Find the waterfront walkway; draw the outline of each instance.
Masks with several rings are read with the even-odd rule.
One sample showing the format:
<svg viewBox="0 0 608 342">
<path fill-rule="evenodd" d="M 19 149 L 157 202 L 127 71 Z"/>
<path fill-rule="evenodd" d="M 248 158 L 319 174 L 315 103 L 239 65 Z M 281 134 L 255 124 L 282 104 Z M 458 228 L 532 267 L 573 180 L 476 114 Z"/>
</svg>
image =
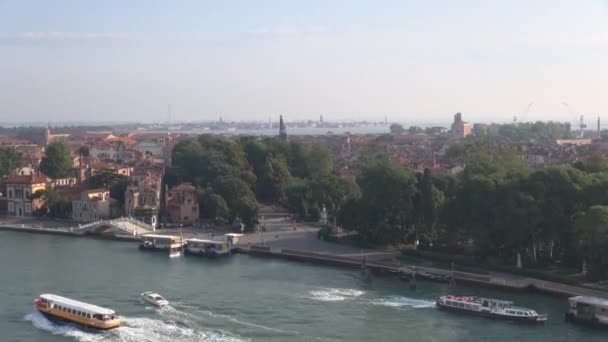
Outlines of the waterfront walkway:
<svg viewBox="0 0 608 342">
<path fill-rule="evenodd" d="M 500 273 L 480 274 L 448 270 L 434 267 L 405 265 L 398 261 L 399 251 L 363 249 L 350 245 L 329 242 L 318 239 L 318 227 L 304 224 L 294 224 L 288 218 L 275 217 L 272 225 L 263 232 L 244 234 L 236 246 L 240 252 L 299 261 L 325 264 L 342 267 L 361 268 L 363 265 L 373 271 L 410 277 L 415 272 L 418 278 L 443 281 L 450 279 L 459 282 L 516 290 L 525 290 L 532 289 L 540 292 L 563 296 L 585 295 L 608 298 L 608 292 L 581 286 L 576 286 Z M 81 236 L 86 235 L 109 235 L 120 238 L 139 241 L 139 236 L 154 231 L 151 226 L 131 219 L 124 218 L 115 220 L 100 221 L 85 225 L 50 224 L 46 222 L 28 223 L 0 221 L 0 229 L 30 232 Z M 216 239 L 223 235 L 224 231 L 209 231 L 190 228 L 178 230 L 186 238 L 194 237 Z M 177 229 L 156 230 L 157 233 L 177 234 Z"/>
<path fill-rule="evenodd" d="M 154 232 L 154 228 L 150 225 L 132 218 L 125 217 L 109 220 L 101 220 L 84 224 L 75 224 L 69 221 L 62 221 L 40 220 L 36 221 L 28 220 L 8 220 L 0 221 L 0 229 L 37 233 L 57 234 L 78 236 L 83 235 L 109 235 L 118 237 L 131 236 L 137 237 L 146 234 Z"/>
</svg>

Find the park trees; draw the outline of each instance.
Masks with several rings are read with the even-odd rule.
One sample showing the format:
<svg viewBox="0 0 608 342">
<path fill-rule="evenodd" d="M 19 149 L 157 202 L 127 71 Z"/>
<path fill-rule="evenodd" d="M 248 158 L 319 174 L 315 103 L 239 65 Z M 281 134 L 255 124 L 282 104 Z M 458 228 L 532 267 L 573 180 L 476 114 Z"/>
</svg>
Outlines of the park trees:
<svg viewBox="0 0 608 342">
<path fill-rule="evenodd" d="M 579 238 L 579 246 L 581 255 L 588 267 L 588 272 L 591 279 L 604 279 L 608 274 L 608 240 L 608 206 L 595 205 L 582 212 L 577 213 L 574 218 L 574 225 Z"/>
<path fill-rule="evenodd" d="M 0 148 L 0 178 L 10 175 L 18 168 L 22 165 L 22 161 L 21 154 L 16 151 L 15 149 L 11 148 Z"/>
<path fill-rule="evenodd" d="M 366 166 L 357 180 L 361 190 L 361 197 L 351 199 L 340 212 L 340 221 L 346 229 L 356 230 L 360 238 L 372 243 L 385 243 L 397 241 L 403 238 L 413 223 L 413 201 L 416 191 L 415 183 L 416 179 L 410 171 L 390 161 L 376 162 Z"/>
<path fill-rule="evenodd" d="M 68 171 L 72 166 L 72 161 L 69 146 L 64 141 L 58 140 L 60 141 L 53 141 L 46 147 L 45 154 L 40 163 L 40 169 L 43 173 L 52 178 L 58 178 L 65 177 Z"/>
</svg>

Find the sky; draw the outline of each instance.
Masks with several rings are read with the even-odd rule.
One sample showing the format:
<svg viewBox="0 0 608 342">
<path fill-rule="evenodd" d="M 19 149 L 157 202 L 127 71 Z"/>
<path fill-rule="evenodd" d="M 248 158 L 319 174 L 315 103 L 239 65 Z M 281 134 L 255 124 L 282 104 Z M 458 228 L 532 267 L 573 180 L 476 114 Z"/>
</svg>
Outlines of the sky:
<svg viewBox="0 0 608 342">
<path fill-rule="evenodd" d="M 583 113 L 591 122 L 598 114 L 608 116 L 608 0 L 384 0 L 226 0 L 218 1 L 90 0 L 0 0 L 0 122 L 139 121 L 167 121 L 169 103 L 172 121 L 234 120 L 275 120 L 281 113 L 289 120 L 318 118 L 322 114 L 325 120 L 383 120 L 385 115 L 393 122 L 449 122 L 455 112 L 462 112 L 465 120 L 475 122 L 509 122 L 516 113 L 520 121 L 541 120 L 575 121 Z"/>
</svg>

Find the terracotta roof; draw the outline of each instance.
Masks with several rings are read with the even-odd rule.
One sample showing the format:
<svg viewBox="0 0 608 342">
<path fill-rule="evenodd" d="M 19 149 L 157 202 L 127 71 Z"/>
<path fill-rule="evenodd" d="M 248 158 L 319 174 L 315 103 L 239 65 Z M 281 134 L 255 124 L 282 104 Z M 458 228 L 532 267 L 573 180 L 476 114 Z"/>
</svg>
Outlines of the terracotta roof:
<svg viewBox="0 0 608 342">
<path fill-rule="evenodd" d="M 5 179 L 5 183 L 10 184 L 29 184 L 46 183 L 50 181 L 50 180 L 46 175 L 39 173 L 41 174 L 26 175 L 10 176 Z"/>
</svg>

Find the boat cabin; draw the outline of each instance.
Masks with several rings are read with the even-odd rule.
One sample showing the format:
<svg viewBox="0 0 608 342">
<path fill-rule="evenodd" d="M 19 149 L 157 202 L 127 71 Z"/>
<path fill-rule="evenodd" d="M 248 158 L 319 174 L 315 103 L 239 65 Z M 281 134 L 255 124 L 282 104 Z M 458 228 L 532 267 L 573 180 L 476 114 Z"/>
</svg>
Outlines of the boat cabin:
<svg viewBox="0 0 608 342">
<path fill-rule="evenodd" d="M 146 250 L 169 251 L 169 255 L 172 257 L 176 256 L 180 256 L 184 245 L 183 239 L 181 236 L 167 235 L 150 234 L 142 235 L 142 241 L 139 247 L 141 250 Z"/>
<path fill-rule="evenodd" d="M 102 329 L 111 329 L 120 326 L 120 320 L 115 311 L 109 309 L 86 303 L 63 297 L 51 294 L 42 294 L 35 300 L 35 304 L 38 310 L 44 315 L 50 318 L 55 318 L 59 320 L 63 320 L 93 328 Z"/>
<path fill-rule="evenodd" d="M 236 233 L 228 233 L 224 235 L 226 238 L 226 240 L 232 244 L 237 244 L 240 237 L 244 236 L 244 234 Z"/>
<path fill-rule="evenodd" d="M 231 251 L 232 243 L 229 241 L 221 241 L 202 239 L 194 239 L 186 239 L 186 252 L 190 254 L 205 256 L 212 256 L 229 255 Z"/>
<path fill-rule="evenodd" d="M 608 300 L 602 298 L 587 296 L 576 296 L 568 299 L 569 305 L 568 312 L 565 318 L 585 323 L 608 325 Z"/>
</svg>

